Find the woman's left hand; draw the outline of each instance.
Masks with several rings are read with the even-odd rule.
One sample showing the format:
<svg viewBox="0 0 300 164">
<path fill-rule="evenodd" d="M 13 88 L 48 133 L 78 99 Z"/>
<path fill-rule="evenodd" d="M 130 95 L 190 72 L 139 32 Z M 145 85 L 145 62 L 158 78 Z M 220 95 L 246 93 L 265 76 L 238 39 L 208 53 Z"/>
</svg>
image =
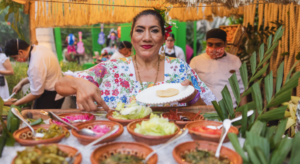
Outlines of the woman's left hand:
<svg viewBox="0 0 300 164">
<path fill-rule="evenodd" d="M 187 103 L 194 99 L 195 95 L 196 97 L 197 91 L 195 88 L 193 95 L 192 93 L 189 97 L 188 97 L 183 100 L 180 101 L 180 103 Z M 181 83 L 182 86 L 186 86 L 190 85 L 193 86 L 192 82 L 190 80 L 186 80 Z"/>
</svg>

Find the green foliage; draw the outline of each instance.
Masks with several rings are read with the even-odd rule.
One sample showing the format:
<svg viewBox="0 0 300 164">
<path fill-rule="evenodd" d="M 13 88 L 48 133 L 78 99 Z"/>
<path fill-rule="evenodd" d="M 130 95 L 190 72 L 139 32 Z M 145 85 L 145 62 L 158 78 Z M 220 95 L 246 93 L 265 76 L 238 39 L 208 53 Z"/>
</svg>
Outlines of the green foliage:
<svg viewBox="0 0 300 164">
<path fill-rule="evenodd" d="M 60 64 L 60 65 L 62 72 L 65 72 L 69 70 L 73 72 L 78 71 L 84 70 L 82 65 L 78 65 L 77 63 L 73 62 L 65 62 L 61 61 Z"/>
<path fill-rule="evenodd" d="M 206 42 L 205 37 L 206 33 L 204 29 L 204 32 L 203 29 L 200 28 L 197 32 L 197 37 L 196 35 L 197 41 L 197 53 L 203 53 L 205 51 L 206 47 Z M 191 47 L 193 47 L 194 41 L 194 22 L 186 22 L 186 44 L 190 46 Z"/>
</svg>

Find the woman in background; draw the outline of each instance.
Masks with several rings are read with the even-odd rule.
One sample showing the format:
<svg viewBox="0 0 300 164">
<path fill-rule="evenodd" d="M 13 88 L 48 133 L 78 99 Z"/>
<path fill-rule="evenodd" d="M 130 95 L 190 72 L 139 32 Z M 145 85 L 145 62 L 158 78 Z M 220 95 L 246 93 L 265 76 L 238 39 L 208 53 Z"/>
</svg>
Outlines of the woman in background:
<svg viewBox="0 0 300 164">
<path fill-rule="evenodd" d="M 117 49 L 111 57 L 110 60 L 114 59 L 118 59 L 128 57 L 131 55 L 132 45 L 130 42 L 126 41 L 121 41 L 123 42 L 120 42 L 118 46 L 118 51 Z"/>
<path fill-rule="evenodd" d="M 183 50 L 179 47 L 175 45 L 174 46 L 175 41 L 175 37 L 173 33 L 170 33 L 168 37 L 167 36 L 166 45 L 162 47 L 164 48 L 163 50 L 161 47 L 160 52 L 161 55 L 164 49 L 165 56 L 177 58 L 184 60 L 182 61 L 186 61 L 186 60 Z"/>
<path fill-rule="evenodd" d="M 7 75 L 13 75 L 14 73 L 9 57 L 6 56 L 3 52 L 1 46 L 0 49 L 0 97 L 3 99 L 5 99 L 9 97 L 9 91 L 7 82 L 4 76 Z"/>
</svg>

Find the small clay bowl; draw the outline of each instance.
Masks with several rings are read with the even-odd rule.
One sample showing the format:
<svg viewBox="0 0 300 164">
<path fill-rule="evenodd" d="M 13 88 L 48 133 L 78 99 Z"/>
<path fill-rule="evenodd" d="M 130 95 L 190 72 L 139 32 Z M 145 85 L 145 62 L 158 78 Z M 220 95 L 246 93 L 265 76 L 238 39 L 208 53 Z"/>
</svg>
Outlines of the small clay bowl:
<svg viewBox="0 0 300 164">
<path fill-rule="evenodd" d="M 91 129 L 92 128 L 96 125 L 105 125 L 111 128 L 115 125 L 119 125 L 119 130 L 115 133 L 101 141 L 96 144 L 99 144 L 113 141 L 117 138 L 123 133 L 124 129 L 122 125 L 116 122 L 100 120 L 95 121 L 82 123 L 76 126 L 79 130 L 85 128 Z M 99 136 L 90 136 L 79 134 L 76 130 L 72 129 L 71 133 L 72 131 L 73 136 L 75 136 L 82 145 L 86 145 L 99 138 Z"/>
<path fill-rule="evenodd" d="M 196 150 L 196 147 L 198 147 L 198 149 L 206 151 L 211 151 L 216 152 L 218 145 L 218 143 L 211 142 L 205 141 L 188 141 L 190 142 L 185 142 L 178 145 L 174 148 L 172 153 L 174 158 L 178 164 L 190 164 L 182 159 L 182 155 Z M 234 151 L 226 147 L 222 146 L 220 153 L 220 156 L 224 158 L 226 158 L 230 160 L 231 164 L 242 164 L 243 162 L 243 161 L 240 155 Z"/>
<path fill-rule="evenodd" d="M 123 125 L 123 126 L 127 126 L 128 124 L 132 122 L 137 121 L 148 119 L 150 118 L 150 114 L 140 119 L 124 120 L 126 119 L 117 119 L 112 117 L 114 111 L 110 111 L 107 115 L 106 117 L 110 120 L 113 121 L 117 122 Z"/>
<path fill-rule="evenodd" d="M 184 128 L 186 124 L 191 122 L 200 120 L 204 120 L 204 117 L 202 115 L 198 115 L 193 121 L 174 121 L 176 125 L 177 125 L 181 128 Z M 177 112 L 177 114 L 181 119 L 181 117 L 185 117 L 191 119 L 196 115 L 196 113 L 188 112 Z M 168 118 L 170 114 L 170 112 L 166 112 L 168 113 L 163 113 L 162 116 Z"/>
<path fill-rule="evenodd" d="M 207 125 L 214 126 L 218 126 L 223 124 L 221 122 L 211 121 L 196 121 L 189 123 L 184 127 L 188 129 L 191 136 L 194 140 L 204 140 L 219 143 L 219 142 L 221 135 L 215 134 L 216 135 L 193 131 L 192 128 L 196 127 L 205 126 L 209 126 Z M 229 129 L 233 131 L 233 133 L 234 133 L 238 135 L 239 132 L 237 128 L 233 126 L 229 127 L 231 128 Z M 227 135 L 224 142 L 228 142 L 229 140 L 228 136 Z"/>
<path fill-rule="evenodd" d="M 139 120 L 141 121 L 136 121 L 129 124 L 128 123 L 127 129 L 128 131 L 137 142 L 141 142 L 146 144 L 149 145 L 156 145 L 161 144 L 166 142 L 177 134 L 180 130 L 179 126 L 176 125 L 177 129 L 174 134 L 162 136 L 155 136 L 145 135 L 134 132 L 134 128 L 135 129 L 137 124 L 141 124 L 142 121 L 148 121 L 146 120 Z"/>
<path fill-rule="evenodd" d="M 85 122 L 87 122 L 96 120 L 96 116 L 92 115 L 94 114 L 88 113 L 83 113 L 79 112 L 77 113 L 67 113 L 59 114 L 58 116 L 60 117 L 73 116 L 87 114 L 90 116 L 94 116 L 95 117 L 91 120 Z M 61 126 L 65 127 L 70 130 L 71 128 L 71 127 L 62 123 L 58 125 Z M 49 121 L 50 124 L 54 124 L 54 123 L 51 118 Z M 72 124 L 72 125 L 76 126 L 80 124 L 81 123 L 76 123 Z"/>
<path fill-rule="evenodd" d="M 69 154 L 71 156 L 75 155 L 78 150 L 77 149 L 66 145 L 58 144 L 57 143 L 58 148 L 62 151 Z M 75 157 L 74 162 L 73 164 L 80 164 L 82 160 L 82 156 L 81 153 Z M 18 157 L 16 156 L 13 160 L 11 164 L 15 164 L 15 159 Z M 46 144 L 49 145 L 53 145 L 51 144 Z"/>
<path fill-rule="evenodd" d="M 119 154 L 117 153 L 124 154 L 128 154 L 143 158 L 143 159 L 149 154 L 153 151 L 153 149 L 147 145 L 143 144 L 144 143 L 132 142 L 113 142 L 101 146 L 95 149 L 91 155 L 90 159 L 91 159 L 92 164 L 99 164 L 100 159 L 101 160 L 104 160 L 115 154 Z M 156 164 L 158 160 L 158 158 L 156 154 L 155 154 L 148 160 L 147 164 Z"/>
<path fill-rule="evenodd" d="M 27 136 L 28 133 L 31 133 L 31 131 L 28 127 L 24 127 L 24 128 L 18 130 L 13 133 L 13 136 L 18 143 L 23 146 L 32 146 L 40 144 L 44 144 L 57 143 L 61 141 L 65 136 L 64 134 L 61 135 L 53 138 L 47 139 L 43 139 L 35 140 L 31 137 L 30 137 L 26 139 L 21 138 L 22 133 L 23 134 Z M 32 126 L 35 131 L 39 128 L 42 128 L 47 129 L 51 126 L 48 124 L 42 124 L 40 125 Z M 65 127 L 61 127 L 66 131 L 68 131 Z"/>
</svg>

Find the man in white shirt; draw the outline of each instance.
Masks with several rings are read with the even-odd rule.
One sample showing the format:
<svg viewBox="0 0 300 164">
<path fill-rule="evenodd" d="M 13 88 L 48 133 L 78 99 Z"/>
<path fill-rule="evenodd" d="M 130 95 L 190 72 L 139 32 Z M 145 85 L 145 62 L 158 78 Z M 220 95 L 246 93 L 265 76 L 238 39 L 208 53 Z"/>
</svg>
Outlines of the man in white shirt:
<svg viewBox="0 0 300 164">
<path fill-rule="evenodd" d="M 132 48 L 132 44 L 130 42 L 126 41 L 121 41 L 123 42 L 120 42 L 118 46 L 118 51 L 117 49 L 111 57 L 110 60 L 114 59 L 118 59 L 128 57 L 131 55 Z"/>
<path fill-rule="evenodd" d="M 29 59 L 29 67 L 27 73 L 28 77 L 24 79 L 15 86 L 12 92 L 18 93 L 25 84 L 30 83 L 30 93 L 13 104 L 15 105 L 22 105 L 35 100 L 34 109 L 60 109 L 63 102 L 65 98 L 55 101 L 55 98 L 57 94 L 55 90 L 55 84 L 62 76 L 61 69 L 56 55 L 52 51 L 45 47 L 40 45 L 30 45 L 24 41 L 19 39 L 12 39 L 7 42 L 5 46 L 5 51 L 6 55 L 11 57 L 16 60 L 17 59 Z"/>
<path fill-rule="evenodd" d="M 190 67 L 197 73 L 199 77 L 212 91 L 216 97 L 218 101 L 222 100 L 221 92 L 226 85 L 229 90 L 234 104 L 234 108 L 237 106 L 235 97 L 234 96 L 228 79 L 235 73 L 236 73 L 241 95 L 245 91 L 240 74 L 239 68 L 240 68 L 242 64 L 240 60 L 237 56 L 225 52 L 226 43 L 226 39 L 227 35 L 226 32 L 220 29 L 213 29 L 208 31 L 206 35 L 206 39 L 207 43 L 206 53 L 205 53 L 193 58 L 190 63 Z M 243 97 L 240 104 L 241 105 L 245 104 L 247 101 L 246 97 Z"/>
</svg>

